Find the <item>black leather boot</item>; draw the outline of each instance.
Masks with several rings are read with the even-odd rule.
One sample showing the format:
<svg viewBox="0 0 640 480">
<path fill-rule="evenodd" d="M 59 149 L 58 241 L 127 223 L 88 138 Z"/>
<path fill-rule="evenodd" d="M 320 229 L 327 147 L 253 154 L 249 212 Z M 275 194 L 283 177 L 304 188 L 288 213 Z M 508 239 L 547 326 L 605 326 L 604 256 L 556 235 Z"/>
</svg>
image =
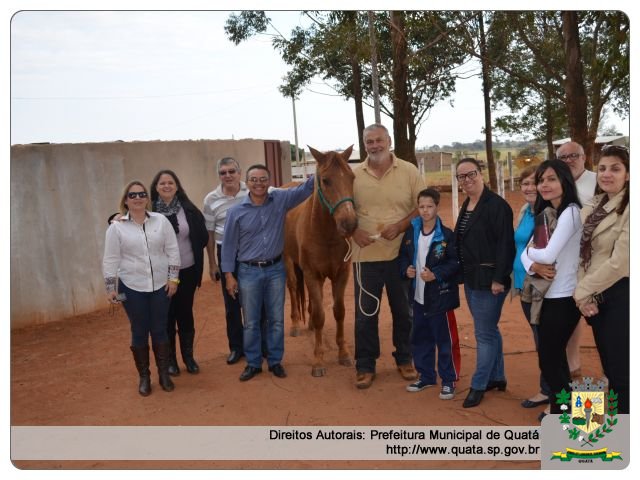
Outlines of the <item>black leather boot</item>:
<svg viewBox="0 0 640 480">
<path fill-rule="evenodd" d="M 190 332 L 188 333 L 182 333 L 179 335 L 181 352 L 182 358 L 185 364 L 186 368 L 189 373 L 195 374 L 199 373 L 199 367 L 194 358 L 193 357 L 193 348 L 195 332 Z"/>
<path fill-rule="evenodd" d="M 171 348 L 169 343 L 165 343 L 161 344 L 154 344 L 153 347 L 159 378 L 159 382 L 163 390 L 169 392 L 174 390 L 175 386 L 168 372 L 169 360 L 171 352 Z"/>
<path fill-rule="evenodd" d="M 151 388 L 149 364 L 149 346 L 136 347 L 132 346 L 130 348 L 133 354 L 135 364 L 139 374 L 140 379 L 139 382 L 139 394 L 143 396 L 148 396 L 151 392 Z"/>
<path fill-rule="evenodd" d="M 470 408 L 479 405 L 483 398 L 485 390 L 477 390 L 470 388 L 469 392 L 463 403 L 463 408 Z"/>
<path fill-rule="evenodd" d="M 172 376 L 180 376 L 180 370 L 177 362 L 176 351 L 176 343 L 175 334 L 176 336 L 175 329 L 169 336 L 171 352 L 169 359 L 168 373 Z"/>
</svg>

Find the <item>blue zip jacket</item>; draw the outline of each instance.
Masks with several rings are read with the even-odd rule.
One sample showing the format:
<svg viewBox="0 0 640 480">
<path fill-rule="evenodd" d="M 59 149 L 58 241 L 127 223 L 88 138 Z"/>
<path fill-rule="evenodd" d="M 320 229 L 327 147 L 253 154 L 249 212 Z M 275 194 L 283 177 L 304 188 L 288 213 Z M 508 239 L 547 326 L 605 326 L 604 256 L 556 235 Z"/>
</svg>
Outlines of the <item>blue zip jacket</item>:
<svg viewBox="0 0 640 480">
<path fill-rule="evenodd" d="M 425 264 L 434 274 L 436 279 L 430 282 L 425 282 L 424 299 L 424 310 L 427 315 L 445 312 L 459 307 L 460 303 L 459 296 L 458 281 L 460 266 L 457 256 L 455 244 L 455 237 L 452 231 L 443 225 L 439 217 L 437 217 L 432 241 L 430 245 Z M 411 265 L 417 266 L 417 247 L 422 228 L 422 217 L 417 217 L 412 220 L 410 227 L 404 235 L 399 254 L 399 260 L 402 276 L 406 279 L 406 270 Z M 413 278 L 411 291 L 414 292 L 416 282 Z M 413 294 L 409 297 L 413 300 Z"/>
</svg>

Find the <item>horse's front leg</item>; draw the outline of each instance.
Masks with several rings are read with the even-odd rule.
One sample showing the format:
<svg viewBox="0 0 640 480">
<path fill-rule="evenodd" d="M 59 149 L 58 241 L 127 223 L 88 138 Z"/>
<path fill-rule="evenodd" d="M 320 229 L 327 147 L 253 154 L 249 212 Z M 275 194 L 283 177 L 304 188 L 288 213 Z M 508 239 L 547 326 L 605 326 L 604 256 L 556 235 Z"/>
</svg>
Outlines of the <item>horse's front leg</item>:
<svg viewBox="0 0 640 480">
<path fill-rule="evenodd" d="M 317 377 L 324 376 L 326 372 L 326 367 L 324 361 L 323 330 L 325 319 L 323 305 L 323 294 L 322 289 L 324 280 L 319 278 L 309 278 L 309 276 L 305 276 L 310 305 L 310 323 L 313 327 L 315 335 L 314 360 L 312 366 L 312 376 Z"/>
<path fill-rule="evenodd" d="M 336 323 L 336 341 L 339 351 L 338 360 L 340 365 L 352 367 L 353 363 L 350 351 L 346 345 L 344 337 L 344 319 L 345 315 L 344 296 L 347 283 L 349 278 L 350 264 L 344 268 L 335 279 L 332 279 L 333 312 Z"/>
</svg>

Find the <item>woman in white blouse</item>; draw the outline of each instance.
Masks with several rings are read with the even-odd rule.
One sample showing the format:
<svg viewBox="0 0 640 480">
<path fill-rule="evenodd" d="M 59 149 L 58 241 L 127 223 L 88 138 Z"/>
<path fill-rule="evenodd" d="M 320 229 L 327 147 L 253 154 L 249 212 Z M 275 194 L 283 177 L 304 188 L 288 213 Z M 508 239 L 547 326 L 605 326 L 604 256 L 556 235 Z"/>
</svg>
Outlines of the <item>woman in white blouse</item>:
<svg viewBox="0 0 640 480">
<path fill-rule="evenodd" d="M 539 338 L 539 357 L 540 371 L 550 386 L 551 413 L 560 413 L 560 406 L 556 402 L 556 395 L 563 390 L 570 392 L 569 383 L 571 379 L 566 354 L 566 346 L 581 316 L 572 297 L 576 285 L 582 224 L 580 218 L 580 203 L 574 181 L 569 168 L 564 162 L 557 160 L 549 160 L 542 163 L 536 171 L 535 180 L 538 193 L 534 210 L 536 215 L 541 214 L 546 208 L 551 207 L 557 215 L 557 224 L 545 248 L 535 248 L 531 245 L 522 252 L 521 259 L 524 267 L 529 274 L 533 274 L 531 267 L 534 262 L 547 267 L 538 269 L 539 275 L 552 282 L 543 297 L 540 313 L 538 330 Z"/>
<path fill-rule="evenodd" d="M 180 260 L 176 236 L 170 223 L 163 214 L 149 212 L 149 194 L 141 182 L 133 181 L 127 185 L 121 198 L 120 210 L 123 215 L 107 228 L 103 261 L 103 273 L 109 301 L 113 303 L 122 302 L 131 324 L 131 349 L 140 378 L 139 385 L 139 395 L 146 396 L 151 393 L 148 338 L 150 334 L 159 376 L 159 383 L 164 391 L 173 391 L 174 385 L 168 372 L 171 349 L 168 341 L 166 325 L 170 299 L 177 289 Z"/>
</svg>

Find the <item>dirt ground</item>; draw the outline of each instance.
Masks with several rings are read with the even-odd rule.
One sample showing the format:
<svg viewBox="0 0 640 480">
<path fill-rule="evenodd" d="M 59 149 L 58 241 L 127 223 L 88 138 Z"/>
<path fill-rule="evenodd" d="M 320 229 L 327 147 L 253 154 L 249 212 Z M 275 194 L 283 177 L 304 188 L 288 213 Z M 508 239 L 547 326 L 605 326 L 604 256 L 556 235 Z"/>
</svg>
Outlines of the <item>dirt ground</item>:
<svg viewBox="0 0 640 480">
<path fill-rule="evenodd" d="M 315 426 L 320 425 L 387 425 L 391 426 L 434 425 L 538 426 L 537 416 L 543 408 L 525 409 L 519 405 L 522 400 L 536 392 L 538 377 L 537 359 L 530 330 L 524 318 L 518 301 L 506 301 L 500 324 L 503 339 L 508 386 L 505 392 L 488 392 L 478 408 L 462 409 L 475 364 L 475 344 L 472 321 L 464 297 L 457 315 L 462 357 L 462 370 L 455 400 L 439 401 L 437 387 L 413 394 L 405 391 L 406 381 L 399 376 L 393 363 L 389 307 L 383 299 L 380 318 L 381 355 L 377 367 L 378 375 L 371 389 L 359 390 L 354 387 L 355 369 L 337 364 L 337 349 L 334 342 L 335 324 L 329 314 L 326 322 L 327 374 L 321 378 L 311 377 L 313 335 L 307 331 L 299 337 L 286 337 L 284 362 L 289 377 L 281 380 L 266 372 L 247 382 L 239 382 L 238 378 L 245 365 L 243 361 L 229 367 L 225 361 L 228 351 L 220 285 L 205 281 L 195 298 L 196 331 L 195 356 L 201 368 L 201 374 L 191 375 L 185 372 L 174 380 L 177 389 L 171 393 L 164 392 L 158 387 L 156 372 L 152 369 L 153 394 L 145 398 L 137 394 L 137 376 L 129 348 L 129 324 L 122 307 L 98 311 L 59 322 L 11 331 L 11 426 L 188 425 L 192 426 L 231 425 Z M 152 461 L 15 461 L 17 468 L 36 469 L 134 468 L 237 469 L 253 468 L 276 469 L 373 469 L 494 468 L 538 469 L 540 462 L 434 461 Z M 601 371 L 591 331 L 588 327 L 584 329 L 581 350 L 583 375 L 600 377 Z M 353 284 L 350 280 L 346 297 L 346 338 L 352 354 L 354 350 L 353 328 L 354 316 Z M 441 214 L 446 225 L 451 225 L 450 194 L 443 194 Z M 515 212 L 522 203 L 517 192 L 508 196 Z M 330 313 L 331 301 L 327 284 L 325 290 L 325 310 Z M 289 326 L 287 295 L 285 326 Z"/>
</svg>

